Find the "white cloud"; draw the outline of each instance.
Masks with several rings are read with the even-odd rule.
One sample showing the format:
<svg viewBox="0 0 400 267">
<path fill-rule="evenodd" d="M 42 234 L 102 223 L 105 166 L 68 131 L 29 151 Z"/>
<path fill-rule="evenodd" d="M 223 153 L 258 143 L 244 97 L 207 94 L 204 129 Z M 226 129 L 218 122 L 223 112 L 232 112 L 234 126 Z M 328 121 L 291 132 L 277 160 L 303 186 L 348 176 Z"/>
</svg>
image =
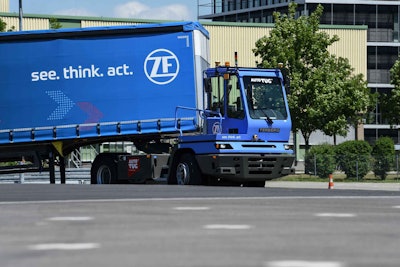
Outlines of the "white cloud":
<svg viewBox="0 0 400 267">
<path fill-rule="evenodd" d="M 147 6 L 139 2 L 129 2 L 124 4 L 118 5 L 114 8 L 114 12 L 115 16 L 120 17 L 138 17 L 139 15 L 149 11 L 150 7 Z"/>
<path fill-rule="evenodd" d="M 185 5 L 175 4 L 156 7 L 151 7 L 140 2 L 135 1 L 131 1 L 124 4 L 119 5 L 114 8 L 114 16 L 119 17 L 131 18 L 144 19 L 149 19 L 172 20 L 190 20 L 191 16 L 189 9 Z"/>
<path fill-rule="evenodd" d="M 64 15 L 77 16 L 98 16 L 98 15 L 85 9 L 81 8 L 73 8 L 69 9 L 61 10 L 54 12 L 54 14 Z"/>
</svg>

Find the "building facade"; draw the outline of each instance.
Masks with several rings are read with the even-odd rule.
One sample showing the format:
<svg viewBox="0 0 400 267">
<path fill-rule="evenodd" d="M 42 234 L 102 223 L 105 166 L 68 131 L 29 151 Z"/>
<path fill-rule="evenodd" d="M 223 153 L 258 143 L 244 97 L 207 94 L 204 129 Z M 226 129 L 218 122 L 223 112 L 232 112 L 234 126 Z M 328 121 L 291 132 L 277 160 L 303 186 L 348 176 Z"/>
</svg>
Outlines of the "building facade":
<svg viewBox="0 0 400 267">
<path fill-rule="evenodd" d="M 0 0 L 0 12 L 8 12 L 9 8 L 9 1 L 7 0 Z"/>
<path fill-rule="evenodd" d="M 295 0 L 294 2 L 298 3 L 298 15 L 307 15 L 314 11 L 319 3 L 324 7 L 324 12 L 321 18 L 321 24 L 326 25 L 364 25 L 368 27 L 366 48 L 367 52 L 367 75 L 368 85 L 372 92 L 387 93 L 394 87 L 390 84 L 390 69 L 398 58 L 400 50 L 399 34 L 400 30 L 399 22 L 400 20 L 400 1 L 346 0 Z M 212 0 L 208 1 L 204 0 L 199 5 L 199 10 L 200 18 L 215 21 L 222 21 L 254 23 L 273 23 L 273 12 L 277 11 L 282 13 L 286 13 L 290 0 Z M 396 144 L 400 144 L 399 126 L 391 127 L 387 122 L 382 115 L 379 103 L 377 101 L 375 111 L 365 118 L 364 133 L 365 140 L 373 143 L 379 136 L 390 136 Z"/>
</svg>

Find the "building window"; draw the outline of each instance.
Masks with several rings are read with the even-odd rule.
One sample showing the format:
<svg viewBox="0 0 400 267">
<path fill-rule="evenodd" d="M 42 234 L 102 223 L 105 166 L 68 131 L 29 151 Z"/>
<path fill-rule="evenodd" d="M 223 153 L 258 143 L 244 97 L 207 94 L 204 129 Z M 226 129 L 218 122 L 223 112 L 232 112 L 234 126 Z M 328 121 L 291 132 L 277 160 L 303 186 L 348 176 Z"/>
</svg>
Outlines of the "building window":
<svg viewBox="0 0 400 267">
<path fill-rule="evenodd" d="M 367 25 L 369 29 L 374 28 L 376 28 L 376 6 L 374 5 L 356 5 L 355 8 L 355 24 L 358 25 Z"/>
<path fill-rule="evenodd" d="M 238 14 L 237 17 L 237 21 L 240 22 L 249 22 L 249 18 L 248 13 L 240 13 L 242 14 Z"/>
<path fill-rule="evenodd" d="M 371 83 L 386 84 L 390 84 L 390 70 L 394 64 L 398 57 L 399 49 L 398 47 L 377 47 L 369 46 L 367 49 L 367 56 L 368 82 Z"/>
<path fill-rule="evenodd" d="M 385 114 L 391 107 L 382 106 L 380 103 L 380 100 L 378 100 L 377 109 L 379 111 L 377 124 L 389 124 L 387 117 Z M 393 89 L 391 88 L 378 88 L 377 91 L 379 94 L 379 96 L 389 95 Z"/>
<path fill-rule="evenodd" d="M 378 108 L 378 101 L 376 101 L 375 105 L 375 109 L 367 114 L 365 117 L 365 124 L 377 124 L 378 118 L 378 112 L 377 114 Z M 370 88 L 370 92 L 373 93 L 377 93 L 378 89 L 376 88 Z"/>
<path fill-rule="evenodd" d="M 225 11 L 224 7 L 225 3 L 225 0 L 220 1 L 220 0 L 218 1 L 214 0 L 213 5 L 213 14 L 220 13 L 224 12 Z"/>
<path fill-rule="evenodd" d="M 256 12 L 251 12 L 250 14 L 250 18 L 251 22 L 253 22 L 257 23 L 261 22 L 262 15 L 262 11 L 254 11 Z"/>
<path fill-rule="evenodd" d="M 378 47 L 377 49 L 378 57 L 377 68 L 380 69 L 391 69 L 398 58 L 399 48 L 397 47 Z"/>
<path fill-rule="evenodd" d="M 236 10 L 236 2 L 233 0 L 229 0 L 225 1 L 227 6 L 226 11 L 232 11 Z"/>
<path fill-rule="evenodd" d="M 398 40 L 398 31 L 399 33 L 398 24 L 398 7 L 396 6 L 378 6 L 377 25 L 377 27 L 381 33 L 380 39 L 381 38 L 383 42 L 393 42 L 393 40 Z"/>
<path fill-rule="evenodd" d="M 347 25 L 353 25 L 354 23 L 354 5 L 333 5 L 333 10 L 332 14 L 333 16 L 332 20 L 334 25 L 340 25 L 338 24 Z"/>
<path fill-rule="evenodd" d="M 235 15 L 230 15 L 228 16 L 223 17 L 222 16 L 221 21 L 232 22 L 236 22 L 237 20 L 237 16 Z"/>
<path fill-rule="evenodd" d="M 331 4 L 324 4 L 323 7 L 323 13 L 320 20 L 320 24 L 328 24 L 326 25 L 332 24 L 333 19 L 332 16 L 332 12 L 333 12 Z M 310 14 L 316 10 L 317 4 L 310 4 L 308 5 L 309 13 Z"/>
<path fill-rule="evenodd" d="M 380 100 L 377 100 L 374 111 L 373 111 L 366 115 L 365 122 L 367 124 L 372 124 L 387 125 L 389 124 L 386 118 L 385 117 L 385 107 L 384 107 L 380 104 Z M 372 93 L 377 93 L 381 96 L 389 94 L 391 92 L 392 88 L 372 88 L 370 89 Z"/>
<path fill-rule="evenodd" d="M 263 21 L 261 22 L 268 23 L 274 23 L 273 12 L 274 11 L 267 10 L 269 11 L 264 11 L 263 14 Z"/>
<path fill-rule="evenodd" d="M 365 129 L 364 131 L 364 135 L 365 141 L 366 141 L 371 144 L 374 144 L 379 137 L 391 137 L 395 144 L 399 144 L 400 139 L 399 138 L 399 133 L 397 129 Z"/>
</svg>

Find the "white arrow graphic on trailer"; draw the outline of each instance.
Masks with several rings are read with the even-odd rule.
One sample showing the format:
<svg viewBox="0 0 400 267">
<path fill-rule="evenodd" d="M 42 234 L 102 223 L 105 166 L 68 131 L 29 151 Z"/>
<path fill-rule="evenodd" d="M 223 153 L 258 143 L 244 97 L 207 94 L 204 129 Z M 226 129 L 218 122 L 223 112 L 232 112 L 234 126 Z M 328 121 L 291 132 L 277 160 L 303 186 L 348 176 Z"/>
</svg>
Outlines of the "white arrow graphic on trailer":
<svg viewBox="0 0 400 267">
<path fill-rule="evenodd" d="M 51 113 L 47 119 L 48 120 L 59 120 L 64 118 L 65 116 L 71 109 L 75 104 L 72 100 L 65 95 L 62 91 L 46 91 L 46 92 L 58 105 L 56 109 Z"/>
</svg>

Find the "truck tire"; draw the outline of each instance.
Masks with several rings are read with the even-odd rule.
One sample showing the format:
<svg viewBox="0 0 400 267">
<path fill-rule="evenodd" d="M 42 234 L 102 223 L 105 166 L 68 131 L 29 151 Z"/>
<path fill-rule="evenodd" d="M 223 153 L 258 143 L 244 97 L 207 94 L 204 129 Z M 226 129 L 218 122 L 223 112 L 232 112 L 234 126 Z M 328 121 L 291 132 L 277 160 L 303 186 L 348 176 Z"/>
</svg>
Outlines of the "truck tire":
<svg viewBox="0 0 400 267">
<path fill-rule="evenodd" d="M 197 162 L 193 154 L 188 153 L 184 153 L 186 154 L 181 155 L 176 166 L 176 171 L 175 175 L 177 184 L 182 185 L 201 185 L 202 183 L 202 177 L 200 169 L 198 166 Z"/>
<path fill-rule="evenodd" d="M 94 162 L 91 169 L 91 184 L 113 184 L 117 183 L 117 169 L 116 164 L 112 158 L 110 157 L 98 157 Z"/>
</svg>

